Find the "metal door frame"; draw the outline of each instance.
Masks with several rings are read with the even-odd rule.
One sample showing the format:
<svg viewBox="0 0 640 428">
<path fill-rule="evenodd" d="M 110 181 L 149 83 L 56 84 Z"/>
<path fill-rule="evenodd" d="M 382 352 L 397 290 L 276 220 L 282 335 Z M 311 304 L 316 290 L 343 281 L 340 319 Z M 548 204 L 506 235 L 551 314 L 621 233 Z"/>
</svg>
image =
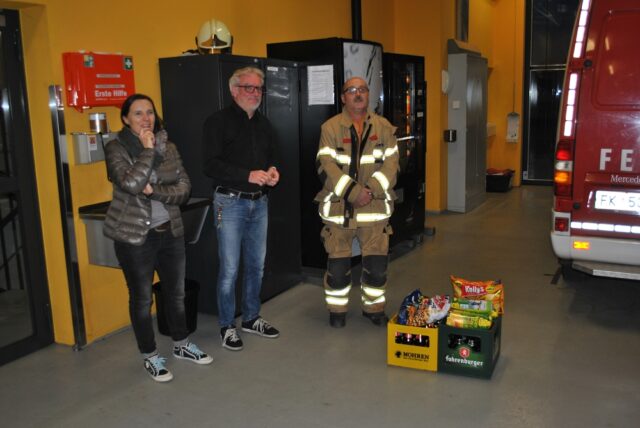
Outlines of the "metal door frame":
<svg viewBox="0 0 640 428">
<path fill-rule="evenodd" d="M 53 333 L 47 275 L 45 265 L 44 248 L 39 210 L 28 106 L 18 11 L 5 9 L 0 12 L 0 16 L 4 17 L 4 24 L 0 29 L 3 33 L 5 74 L 8 84 L 6 91 L 6 99 L 8 106 L 3 106 L 3 112 L 7 129 L 7 142 L 12 141 L 21 142 L 11 146 L 13 166 L 19 174 L 8 179 L 9 185 L 5 190 L 15 194 L 20 206 L 22 228 L 21 232 L 24 255 L 24 270 L 29 290 L 29 301 L 33 334 L 0 348 L 0 365 L 18 358 L 53 343 Z"/>
</svg>

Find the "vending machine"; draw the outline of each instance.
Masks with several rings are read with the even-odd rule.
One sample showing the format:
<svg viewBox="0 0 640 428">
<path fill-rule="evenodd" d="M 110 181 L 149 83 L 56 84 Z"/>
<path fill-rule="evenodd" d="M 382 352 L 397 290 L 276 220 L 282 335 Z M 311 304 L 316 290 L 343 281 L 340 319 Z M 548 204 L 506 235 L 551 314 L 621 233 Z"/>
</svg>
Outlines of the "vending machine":
<svg viewBox="0 0 640 428">
<path fill-rule="evenodd" d="M 407 240 L 413 243 L 421 243 L 425 227 L 426 112 L 426 90 L 424 57 L 391 53 L 383 53 L 385 117 L 397 128 L 396 134 L 398 142 L 400 169 L 396 185 L 394 189 L 397 197 L 394 208 L 394 212 L 390 220 L 394 232 L 391 238 L 391 245 Z"/>
<path fill-rule="evenodd" d="M 301 128 L 300 151 L 301 256 L 302 265 L 308 273 L 318 273 L 326 268 L 327 255 L 320 240 L 322 225 L 314 198 L 322 186 L 316 172 L 316 157 L 320 135 L 320 126 L 328 119 L 341 111 L 340 93 L 344 82 L 355 75 L 366 79 L 370 90 L 369 97 L 370 109 L 381 115 L 384 113 L 383 64 L 383 48 L 379 43 L 338 38 L 321 39 L 267 44 L 267 57 L 289 60 L 301 61 L 305 63 L 300 68 L 300 124 Z"/>
<path fill-rule="evenodd" d="M 266 261 L 261 297 L 264 301 L 300 282 L 300 229 L 299 144 L 298 65 L 293 62 L 224 54 L 214 55 L 191 55 L 159 59 L 162 97 L 163 118 L 171 140 L 177 145 L 192 184 L 192 197 L 212 198 L 213 190 L 211 180 L 203 174 L 202 148 L 203 140 L 203 124 L 209 115 L 229 105 L 232 101 L 228 83 L 230 77 L 236 69 L 248 66 L 260 68 L 265 74 L 266 91 L 259 110 L 268 117 L 274 129 L 278 143 L 280 183 L 269 192 L 269 223 Z M 208 313 L 217 313 L 216 287 L 218 266 L 216 233 L 212 216 L 208 216 L 204 223 L 199 241 L 187 247 L 187 277 L 200 282 L 199 310 Z M 286 245 L 282 241 L 283 236 L 287 236 Z"/>
</svg>

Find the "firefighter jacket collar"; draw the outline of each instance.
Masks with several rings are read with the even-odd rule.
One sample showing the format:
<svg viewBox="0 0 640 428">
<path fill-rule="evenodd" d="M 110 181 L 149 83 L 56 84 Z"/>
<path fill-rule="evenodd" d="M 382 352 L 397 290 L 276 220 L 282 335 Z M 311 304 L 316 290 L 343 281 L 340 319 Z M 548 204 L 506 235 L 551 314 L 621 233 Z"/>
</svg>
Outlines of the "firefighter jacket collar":
<svg viewBox="0 0 640 428">
<path fill-rule="evenodd" d="M 340 124 L 345 127 L 350 128 L 354 123 L 353 119 L 351 117 L 347 111 L 343 109 L 340 118 Z M 372 112 L 368 109 L 367 112 L 364 122 L 365 125 L 369 123 L 370 123 L 372 116 Z"/>
</svg>

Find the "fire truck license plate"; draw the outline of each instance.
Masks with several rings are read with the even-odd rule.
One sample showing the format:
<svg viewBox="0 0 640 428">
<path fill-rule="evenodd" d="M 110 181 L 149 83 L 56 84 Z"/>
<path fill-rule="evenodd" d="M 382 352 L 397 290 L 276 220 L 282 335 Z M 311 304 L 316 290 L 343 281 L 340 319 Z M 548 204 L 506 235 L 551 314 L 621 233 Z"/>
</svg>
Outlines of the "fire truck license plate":
<svg viewBox="0 0 640 428">
<path fill-rule="evenodd" d="M 608 191 L 596 191 L 595 207 L 598 209 L 621 211 L 631 211 L 640 212 L 640 193 L 639 193 Z"/>
</svg>

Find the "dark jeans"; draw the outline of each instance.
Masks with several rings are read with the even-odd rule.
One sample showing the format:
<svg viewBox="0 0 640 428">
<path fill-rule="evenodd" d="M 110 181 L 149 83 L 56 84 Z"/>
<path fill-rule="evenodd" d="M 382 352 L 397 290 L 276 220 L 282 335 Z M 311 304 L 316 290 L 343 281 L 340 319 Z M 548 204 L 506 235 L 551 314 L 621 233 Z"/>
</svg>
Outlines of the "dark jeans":
<svg viewBox="0 0 640 428">
<path fill-rule="evenodd" d="M 171 335 L 174 341 L 184 340 L 188 335 L 186 324 L 184 301 L 185 293 L 184 287 L 185 269 L 185 244 L 183 236 L 175 239 L 169 230 L 158 232 L 151 228 L 144 244 L 137 246 L 119 242 L 115 242 L 115 252 L 124 274 L 129 292 L 129 309 L 131 321 L 139 349 L 141 353 L 150 353 L 155 351 L 156 347 L 151 314 L 153 273 L 157 272 L 162 285 L 161 289 L 168 313 L 168 322 Z"/>
</svg>

